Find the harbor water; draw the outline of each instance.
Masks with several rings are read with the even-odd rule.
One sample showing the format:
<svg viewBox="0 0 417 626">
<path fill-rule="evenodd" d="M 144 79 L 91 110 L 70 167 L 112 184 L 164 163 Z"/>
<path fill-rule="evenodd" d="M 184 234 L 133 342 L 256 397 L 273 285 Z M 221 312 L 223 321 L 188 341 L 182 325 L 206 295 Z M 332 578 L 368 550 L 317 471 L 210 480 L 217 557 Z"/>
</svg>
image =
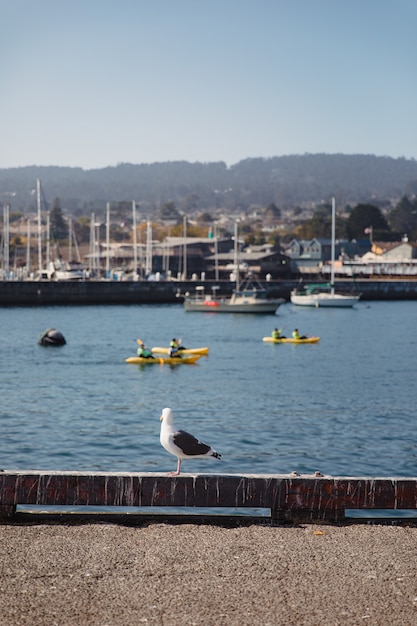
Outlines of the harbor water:
<svg viewBox="0 0 417 626">
<path fill-rule="evenodd" d="M 310 473 L 316 471 L 335 476 L 417 476 L 416 414 L 416 302 L 360 302 L 352 309 L 312 309 L 283 304 L 275 315 L 249 315 L 184 312 L 182 305 L 162 305 L 16 308 L 0 310 L 1 468 L 54 470 L 167 472 L 175 469 L 176 461 L 159 444 L 160 412 L 165 407 L 172 407 L 177 425 L 202 439 L 223 455 L 223 460 L 206 459 L 183 462 L 183 472 L 248 473 Z M 139 337 L 149 346 L 167 346 L 173 337 L 181 337 L 185 347 L 210 346 L 209 357 L 201 357 L 196 365 L 160 365 L 138 366 L 125 363 L 125 358 L 135 354 Z M 278 325 L 288 336 L 296 326 L 303 333 L 320 336 L 320 343 L 307 345 L 267 344 L 261 340 Z M 40 333 L 52 326 L 61 331 L 67 340 L 66 346 L 45 348 L 37 344 Z"/>
</svg>

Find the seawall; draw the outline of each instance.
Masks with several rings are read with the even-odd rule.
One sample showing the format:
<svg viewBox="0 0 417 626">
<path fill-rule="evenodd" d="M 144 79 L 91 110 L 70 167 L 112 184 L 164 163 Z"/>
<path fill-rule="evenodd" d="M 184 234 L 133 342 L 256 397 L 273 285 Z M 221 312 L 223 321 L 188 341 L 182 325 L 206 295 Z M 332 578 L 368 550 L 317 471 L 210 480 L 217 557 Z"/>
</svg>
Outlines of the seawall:
<svg viewBox="0 0 417 626">
<path fill-rule="evenodd" d="M 172 304 L 182 302 L 182 298 L 177 296 L 188 291 L 192 293 L 197 285 L 204 285 L 207 293 L 211 293 L 212 286 L 219 285 L 219 295 L 229 295 L 232 291 L 234 283 L 227 281 L 140 281 L 136 282 L 100 281 L 59 282 L 47 281 L 0 281 L 0 307 L 27 306 L 63 306 L 133 304 Z M 354 281 L 348 280 L 336 280 L 336 287 L 361 293 L 362 301 L 375 300 L 417 300 L 417 280 L 374 280 L 363 279 Z M 298 285 L 297 281 L 283 280 L 264 283 L 270 292 L 271 296 L 289 299 L 291 290 Z"/>
</svg>

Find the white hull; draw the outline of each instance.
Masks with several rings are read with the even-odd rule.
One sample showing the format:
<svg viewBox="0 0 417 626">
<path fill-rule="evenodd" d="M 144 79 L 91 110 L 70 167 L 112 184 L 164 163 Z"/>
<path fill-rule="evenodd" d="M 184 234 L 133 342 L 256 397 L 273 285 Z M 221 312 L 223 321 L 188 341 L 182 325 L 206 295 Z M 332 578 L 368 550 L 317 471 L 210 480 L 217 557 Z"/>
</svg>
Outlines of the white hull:
<svg viewBox="0 0 417 626">
<path fill-rule="evenodd" d="M 53 279 L 57 281 L 69 281 L 84 280 L 85 276 L 84 272 L 80 270 L 56 270 L 53 275 Z"/>
<path fill-rule="evenodd" d="M 275 313 L 278 308 L 284 301 L 283 299 L 278 299 L 253 302 L 234 302 L 230 299 L 221 300 L 197 301 L 187 297 L 184 301 L 184 307 L 185 311 L 213 312 L 230 313 Z"/>
<path fill-rule="evenodd" d="M 327 307 L 342 308 L 353 307 L 361 296 L 356 296 L 332 293 L 325 293 L 325 292 L 309 294 L 299 294 L 292 292 L 290 297 L 291 303 L 299 306 L 322 307 Z"/>
<path fill-rule="evenodd" d="M 72 262 L 66 263 L 58 259 L 50 263 L 48 277 L 50 280 L 61 281 L 77 281 L 85 279 L 85 273 L 83 268 L 80 263 Z"/>
</svg>

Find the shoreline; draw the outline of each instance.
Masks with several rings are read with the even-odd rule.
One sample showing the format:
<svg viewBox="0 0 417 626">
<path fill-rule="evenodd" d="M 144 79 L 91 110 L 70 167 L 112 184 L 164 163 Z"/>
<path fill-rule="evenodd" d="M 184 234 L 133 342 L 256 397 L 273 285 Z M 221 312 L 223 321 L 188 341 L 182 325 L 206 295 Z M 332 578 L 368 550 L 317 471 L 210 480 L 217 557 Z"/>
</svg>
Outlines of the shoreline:
<svg viewBox="0 0 417 626">
<path fill-rule="evenodd" d="M 127 626 L 141 624 L 172 626 L 182 625 L 273 626 L 324 626 L 368 624 L 375 626 L 412 626 L 417 620 L 417 563 L 413 557 L 417 540 L 417 525 L 305 524 L 295 526 L 249 525 L 229 527 L 189 523 L 176 524 L 152 522 L 133 527 L 113 523 L 49 524 L 36 523 L 0 524 L 0 537 L 3 548 L 1 562 L 2 593 L 0 599 L 0 624 L 6 626 Z"/>
</svg>

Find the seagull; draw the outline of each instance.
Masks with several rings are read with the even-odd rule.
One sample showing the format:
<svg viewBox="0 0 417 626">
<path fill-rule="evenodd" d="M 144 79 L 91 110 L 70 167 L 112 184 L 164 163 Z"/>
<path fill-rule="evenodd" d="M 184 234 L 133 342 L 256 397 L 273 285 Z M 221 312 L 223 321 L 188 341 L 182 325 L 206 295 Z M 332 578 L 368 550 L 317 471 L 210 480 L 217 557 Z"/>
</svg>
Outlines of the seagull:
<svg viewBox="0 0 417 626">
<path fill-rule="evenodd" d="M 197 439 L 192 435 L 182 430 L 177 430 L 173 422 L 172 410 L 169 408 L 164 408 L 160 417 L 161 423 L 160 439 L 161 445 L 178 459 L 177 470 L 169 473 L 169 475 L 176 476 L 180 475 L 181 461 L 184 459 L 213 457 L 217 459 L 222 459 L 221 454 L 217 453 L 213 448 Z"/>
</svg>

